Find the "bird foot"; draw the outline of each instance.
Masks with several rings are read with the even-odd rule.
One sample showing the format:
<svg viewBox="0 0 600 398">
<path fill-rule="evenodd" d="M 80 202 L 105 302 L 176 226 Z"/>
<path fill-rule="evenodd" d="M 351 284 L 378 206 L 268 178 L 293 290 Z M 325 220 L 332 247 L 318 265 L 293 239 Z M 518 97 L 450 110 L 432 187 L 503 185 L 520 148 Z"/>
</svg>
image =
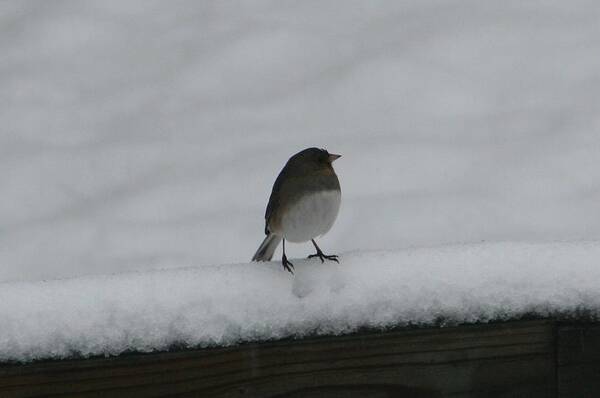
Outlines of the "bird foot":
<svg viewBox="0 0 600 398">
<path fill-rule="evenodd" d="M 323 264 L 325 259 L 332 261 L 334 261 L 339 264 L 338 256 L 336 255 L 326 255 L 320 251 L 319 251 L 315 254 L 309 255 L 308 258 L 311 259 L 309 258 L 319 257 Z"/>
<path fill-rule="evenodd" d="M 294 265 L 290 262 L 288 260 L 286 256 L 284 255 L 283 254 L 282 260 L 282 264 L 283 268 L 292 274 L 294 274 L 293 269 L 294 269 Z"/>
</svg>

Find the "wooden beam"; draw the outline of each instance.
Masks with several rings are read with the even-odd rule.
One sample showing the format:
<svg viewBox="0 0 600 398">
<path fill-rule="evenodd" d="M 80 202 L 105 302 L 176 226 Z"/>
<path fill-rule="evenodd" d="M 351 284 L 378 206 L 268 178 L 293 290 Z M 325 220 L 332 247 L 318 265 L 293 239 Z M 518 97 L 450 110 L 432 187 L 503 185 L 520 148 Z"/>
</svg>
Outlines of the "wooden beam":
<svg viewBox="0 0 600 398">
<path fill-rule="evenodd" d="M 558 390 L 561 397 L 595 398 L 600 396 L 600 324 L 572 324 L 558 327 L 558 336 L 559 342 L 557 354 L 558 376 Z"/>
<path fill-rule="evenodd" d="M 192 350 L 146 354 L 135 354 L 116 357 L 42 362 L 29 364 L 0 366 L 0 396 L 5 398 L 41 396 L 66 397 L 164 397 L 168 396 L 235 397 L 272 397 L 281 396 L 302 397 L 405 396 L 409 397 L 468 396 L 505 396 L 509 393 L 530 398 L 555 396 L 556 377 L 554 324 L 550 321 L 523 321 L 492 324 L 429 329 L 401 330 L 240 345 L 235 347 Z"/>
</svg>

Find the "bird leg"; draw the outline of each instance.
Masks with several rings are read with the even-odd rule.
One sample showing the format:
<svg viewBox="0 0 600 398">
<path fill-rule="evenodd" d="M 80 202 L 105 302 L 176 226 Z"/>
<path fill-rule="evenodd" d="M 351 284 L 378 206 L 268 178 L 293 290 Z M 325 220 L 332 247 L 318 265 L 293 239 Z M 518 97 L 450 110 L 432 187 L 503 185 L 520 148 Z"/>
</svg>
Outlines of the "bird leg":
<svg viewBox="0 0 600 398">
<path fill-rule="evenodd" d="M 283 251 L 282 262 L 283 268 L 292 274 L 294 274 L 293 270 L 292 270 L 294 267 L 292 263 L 288 261 L 287 257 L 285 253 L 285 239 L 283 239 Z"/>
<path fill-rule="evenodd" d="M 339 263 L 338 256 L 336 255 L 325 255 L 321 250 L 316 243 L 314 239 L 311 239 L 311 240 L 317 251 L 317 253 L 315 254 L 309 255 L 308 258 L 320 257 L 319 258 L 323 264 L 325 259 Z"/>
</svg>

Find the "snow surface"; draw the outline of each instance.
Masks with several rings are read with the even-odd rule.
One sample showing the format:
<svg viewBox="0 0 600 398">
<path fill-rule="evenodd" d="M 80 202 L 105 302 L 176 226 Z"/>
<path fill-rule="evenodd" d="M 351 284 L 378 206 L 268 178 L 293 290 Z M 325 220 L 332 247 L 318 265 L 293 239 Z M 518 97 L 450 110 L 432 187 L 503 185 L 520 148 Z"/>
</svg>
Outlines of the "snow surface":
<svg viewBox="0 0 600 398">
<path fill-rule="evenodd" d="M 341 256 L 341 264 L 329 263 L 321 264 L 319 260 L 296 260 L 296 276 L 286 273 L 277 262 L 227 265 L 132 273 L 108 276 L 90 276 L 64 280 L 6 283 L 0 285 L 0 361 L 63 357 L 72 355 L 117 354 L 126 350 L 147 351 L 166 348 L 174 344 L 188 346 L 227 345 L 239 342 L 318 334 L 338 334 L 364 327 L 381 328 L 409 324 L 427 325 L 442 320 L 447 324 L 512 318 L 531 313 L 545 315 L 590 309 L 589 315 L 597 316 L 600 311 L 600 242 L 540 244 L 512 243 L 488 243 L 382 252 L 357 252 Z"/>
<path fill-rule="evenodd" d="M 504 1 L 440 0 L 312 2 L 84 1 L 0 1 L 0 281 L 24 281 L 128 271 L 247 262 L 263 238 L 263 211 L 277 173 L 291 154 L 308 146 L 319 146 L 344 155 L 336 164 L 344 195 L 337 223 L 319 245 L 328 252 L 396 249 L 463 242 L 600 239 L 600 39 L 600 1 Z M 291 257 L 306 256 L 312 249 L 309 245 L 288 245 Z"/>
<path fill-rule="evenodd" d="M 600 1 L 501 1 L 447 0 L 287 2 L 107 1 L 62 0 L 49 2 L 1 1 L 0 10 L 0 360 L 21 360 L 166 348 L 172 344 L 207 345 L 319 333 L 340 333 L 364 326 L 382 327 L 412 323 L 483 321 L 529 313 L 569 312 L 584 309 L 595 315 L 599 309 L 600 211 Z M 318 243 L 326 253 L 342 253 L 340 266 L 295 259 L 313 252 L 310 244 L 286 246 L 297 271 L 293 278 L 276 263 L 247 264 L 263 237 L 263 213 L 275 177 L 290 155 L 312 145 L 344 155 L 336 164 L 343 191 L 341 212 L 331 231 Z M 585 241 L 589 243 L 521 243 L 517 242 Z"/>
</svg>

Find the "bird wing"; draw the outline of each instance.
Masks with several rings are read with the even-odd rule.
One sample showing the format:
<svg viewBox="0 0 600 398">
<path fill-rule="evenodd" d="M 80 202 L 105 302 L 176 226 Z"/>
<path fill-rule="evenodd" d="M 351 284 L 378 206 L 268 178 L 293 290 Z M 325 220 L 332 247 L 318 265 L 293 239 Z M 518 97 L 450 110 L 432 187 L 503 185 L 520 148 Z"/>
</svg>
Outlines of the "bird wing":
<svg viewBox="0 0 600 398">
<path fill-rule="evenodd" d="M 265 234 L 268 235 L 269 233 L 269 222 L 272 215 L 276 212 L 279 207 L 281 194 L 281 189 L 283 184 L 284 178 L 284 169 L 278 176 L 273 186 L 272 190 L 267 207 L 265 213 Z"/>
</svg>

